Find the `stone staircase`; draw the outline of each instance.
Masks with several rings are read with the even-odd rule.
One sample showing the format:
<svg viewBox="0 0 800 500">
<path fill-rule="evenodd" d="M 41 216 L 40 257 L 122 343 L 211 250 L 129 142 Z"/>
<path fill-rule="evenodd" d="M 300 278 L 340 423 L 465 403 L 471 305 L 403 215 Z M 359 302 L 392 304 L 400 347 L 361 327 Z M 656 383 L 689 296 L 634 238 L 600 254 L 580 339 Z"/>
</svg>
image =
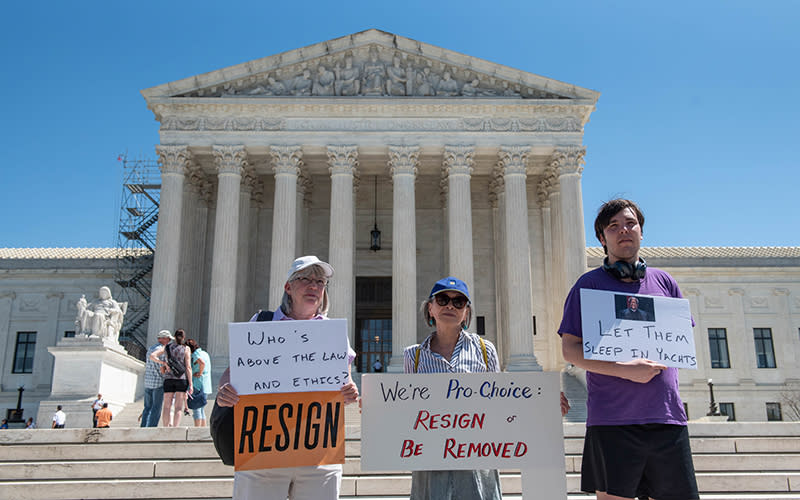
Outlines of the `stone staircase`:
<svg viewBox="0 0 800 500">
<path fill-rule="evenodd" d="M 218 499 L 231 497 L 233 469 L 222 464 L 216 456 L 207 428 L 184 427 L 147 429 L 120 426 L 109 429 L 19 430 L 0 430 L 0 499 Z M 691 423 L 690 428 L 697 477 L 703 500 L 800 500 L 800 423 Z M 410 473 L 365 473 L 360 470 L 360 429 L 357 406 L 351 405 L 346 409 L 346 460 L 342 485 L 342 498 L 364 500 L 407 498 L 410 485 Z M 568 498 L 572 500 L 595 498 L 578 492 L 584 424 L 564 423 Z M 505 499 L 521 499 L 521 477 L 516 471 L 500 471 Z M 191 425 L 191 417 L 184 417 L 184 423 Z M 117 425 L 125 421 L 120 414 Z"/>
</svg>

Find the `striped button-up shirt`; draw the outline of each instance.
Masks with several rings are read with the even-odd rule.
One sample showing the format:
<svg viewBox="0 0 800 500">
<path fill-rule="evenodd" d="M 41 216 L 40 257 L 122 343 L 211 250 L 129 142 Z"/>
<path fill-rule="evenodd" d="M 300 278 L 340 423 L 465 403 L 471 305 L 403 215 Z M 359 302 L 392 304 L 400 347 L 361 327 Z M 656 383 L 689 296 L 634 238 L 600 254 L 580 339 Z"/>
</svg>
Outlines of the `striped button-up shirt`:
<svg viewBox="0 0 800 500">
<path fill-rule="evenodd" d="M 499 372 L 499 363 L 496 349 L 490 341 L 484 339 L 488 361 L 488 365 L 484 358 L 479 335 L 462 331 L 449 361 L 439 354 L 434 352 L 429 347 L 434 334 L 429 335 L 422 344 L 413 345 L 408 347 L 404 350 L 404 373 L 451 373 L 462 372 L 466 373 L 481 372 Z M 419 362 L 415 372 L 415 362 L 417 350 L 419 353 Z"/>
</svg>

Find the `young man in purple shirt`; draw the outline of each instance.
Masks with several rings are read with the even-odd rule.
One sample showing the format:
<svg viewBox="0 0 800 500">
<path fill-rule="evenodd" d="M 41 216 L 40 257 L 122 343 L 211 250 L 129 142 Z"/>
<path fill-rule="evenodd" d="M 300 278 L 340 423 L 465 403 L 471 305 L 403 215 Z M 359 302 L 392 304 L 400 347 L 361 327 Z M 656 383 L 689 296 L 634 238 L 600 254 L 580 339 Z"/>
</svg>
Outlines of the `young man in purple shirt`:
<svg viewBox="0 0 800 500">
<path fill-rule="evenodd" d="M 559 333 L 562 339 L 562 352 L 566 361 L 587 371 L 588 415 L 582 466 L 581 490 L 596 493 L 598 500 L 649 498 L 657 500 L 687 500 L 699 498 L 690 448 L 686 414 L 679 394 L 677 369 L 647 359 L 619 362 L 583 359 L 580 289 L 596 289 L 632 294 L 682 298 L 676 281 L 666 272 L 648 267 L 639 254 L 644 217 L 638 206 L 630 200 L 616 199 L 606 203 L 600 208 L 595 223 L 595 232 L 607 256 L 602 267 L 590 271 L 579 278 L 567 297 Z"/>
</svg>

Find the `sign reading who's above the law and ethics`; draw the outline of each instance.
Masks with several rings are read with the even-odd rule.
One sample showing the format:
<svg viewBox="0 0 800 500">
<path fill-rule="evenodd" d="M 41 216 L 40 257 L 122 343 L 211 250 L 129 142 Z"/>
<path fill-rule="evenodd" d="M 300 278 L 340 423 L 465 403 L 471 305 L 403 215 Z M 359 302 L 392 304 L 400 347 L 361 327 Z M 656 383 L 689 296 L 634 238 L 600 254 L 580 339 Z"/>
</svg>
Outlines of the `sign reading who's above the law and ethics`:
<svg viewBox="0 0 800 500">
<path fill-rule="evenodd" d="M 625 362 L 640 358 L 649 359 L 670 367 L 697 369 L 697 364 L 692 319 L 688 299 L 642 295 L 590 289 L 580 289 L 584 359 Z"/>
<path fill-rule="evenodd" d="M 229 323 L 229 342 L 231 383 L 241 397 L 234 408 L 235 470 L 247 470 L 344 463 L 344 402 L 339 389 L 349 381 L 348 362 L 347 323 L 343 318 L 324 321 L 282 321 Z"/>
<path fill-rule="evenodd" d="M 523 498 L 527 484 L 531 484 L 530 497 L 535 498 L 534 492 L 548 492 L 540 498 L 566 498 L 563 432 L 560 404 L 559 373 L 517 372 L 511 373 L 366 374 L 361 378 L 362 414 L 361 469 L 367 471 L 443 470 L 468 469 L 520 469 L 523 474 Z"/>
</svg>

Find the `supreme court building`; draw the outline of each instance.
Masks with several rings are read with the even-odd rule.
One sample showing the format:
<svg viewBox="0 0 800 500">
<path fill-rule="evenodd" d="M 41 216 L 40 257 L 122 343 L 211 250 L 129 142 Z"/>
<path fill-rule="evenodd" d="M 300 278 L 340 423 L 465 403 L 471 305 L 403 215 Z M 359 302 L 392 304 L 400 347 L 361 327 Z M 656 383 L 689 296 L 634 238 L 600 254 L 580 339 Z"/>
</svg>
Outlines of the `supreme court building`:
<svg viewBox="0 0 800 500">
<path fill-rule="evenodd" d="M 332 306 L 328 316 L 347 318 L 359 369 L 365 372 L 378 356 L 390 370 L 402 370 L 402 349 L 429 334 L 418 308 L 436 279 L 452 274 L 469 283 L 474 309 L 472 329 L 497 344 L 504 370 L 560 369 L 560 341 L 554 333 L 567 289 L 587 267 L 581 187 L 583 133 L 599 93 L 374 29 L 147 89 L 142 92 L 160 127 L 160 143 L 156 148 L 163 174 L 148 339 L 154 341 L 158 330 L 182 327 L 209 347 L 216 373 L 227 365 L 227 323 L 246 320 L 259 308 L 278 308 L 288 268 L 295 256 L 313 254 L 333 264 L 336 272 L 329 286 Z M 373 229 L 381 231 L 380 250 L 371 250 Z"/>
<path fill-rule="evenodd" d="M 602 248 L 586 246 L 582 204 L 583 130 L 599 96 L 595 92 L 375 30 L 371 30 L 144 90 L 143 95 L 160 125 L 161 186 L 147 340 L 143 348 L 153 344 L 158 330 L 183 328 L 213 355 L 214 382 L 227 364 L 227 323 L 248 320 L 256 310 L 278 308 L 288 268 L 295 256 L 314 254 L 336 267 L 330 285 L 331 317 L 347 318 L 358 371 L 368 372 L 377 358 L 390 370 L 402 371 L 402 348 L 423 340 L 430 332 L 418 310 L 436 279 L 453 274 L 470 284 L 474 313 L 471 328 L 497 345 L 503 370 L 561 370 L 564 389 L 574 404 L 567 419 L 585 419 L 583 374 L 565 365 L 556 333 L 567 291 L 579 274 L 602 263 Z M 641 254 L 650 264 L 672 273 L 691 304 L 698 370 L 679 370 L 681 393 L 691 420 L 704 417 L 709 407 L 710 378 L 721 410 L 733 420 L 758 421 L 800 419 L 800 330 L 800 247 L 642 247 Z M 25 415 L 35 414 L 40 401 L 50 398 L 54 369 L 49 349 L 75 333 L 76 303 L 84 293 L 90 301 L 100 286 L 108 286 L 120 301 L 125 291 L 115 272 L 126 249 L 0 248 L 0 411 L 18 407 L 24 386 Z M 96 391 L 88 386 L 75 394 L 90 402 Z"/>
</svg>

